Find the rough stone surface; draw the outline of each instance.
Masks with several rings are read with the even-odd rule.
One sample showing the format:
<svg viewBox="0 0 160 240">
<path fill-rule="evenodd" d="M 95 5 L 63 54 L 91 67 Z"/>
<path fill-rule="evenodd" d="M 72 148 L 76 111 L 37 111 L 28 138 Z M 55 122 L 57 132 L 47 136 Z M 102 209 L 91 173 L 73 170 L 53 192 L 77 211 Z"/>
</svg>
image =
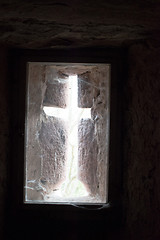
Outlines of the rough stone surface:
<svg viewBox="0 0 160 240">
<path fill-rule="evenodd" d="M 94 84 L 92 82 L 91 72 L 88 71 L 78 76 L 78 106 L 82 108 L 91 108 L 93 104 L 93 91 L 95 91 L 94 86 L 93 88 Z"/>
<path fill-rule="evenodd" d="M 27 127 L 26 146 L 26 157 L 27 161 L 26 168 L 26 188 L 27 186 L 26 190 L 27 196 L 25 197 L 29 200 L 31 200 L 35 198 L 38 198 L 38 200 L 42 198 L 40 194 L 39 195 L 39 190 L 42 190 L 41 187 L 39 180 L 41 175 L 41 160 L 42 152 L 41 147 L 38 140 L 40 132 L 41 122 L 39 115 L 41 110 L 42 98 L 41 96 L 45 93 L 43 92 L 42 94 L 42 85 L 46 86 L 45 85 L 45 67 L 42 66 L 37 64 L 38 65 L 30 65 L 29 70 L 28 96 L 28 103 L 27 116 L 27 122 L 26 129 Z M 37 191 L 33 191 L 33 189 L 37 189 Z M 32 82 L 32 84 L 29 83 Z"/>
<path fill-rule="evenodd" d="M 27 120 L 26 157 L 26 186 L 27 191 L 26 200 L 43 200 L 43 194 L 48 193 L 48 189 L 52 186 L 53 190 L 59 180 L 63 180 L 64 163 L 65 151 L 65 142 L 66 136 L 64 122 L 58 121 L 54 118 L 46 115 L 43 111 L 43 106 L 50 105 L 59 107 L 59 105 L 63 107 L 63 97 L 61 102 L 60 99 L 60 91 L 63 96 L 63 89 L 64 88 L 60 89 L 54 84 L 49 83 L 51 71 L 48 71 L 45 65 L 37 64 L 30 64 L 29 70 L 28 89 L 28 105 Z M 51 95 L 49 90 L 53 90 L 53 86 L 57 88 L 53 99 L 53 92 Z"/>
<path fill-rule="evenodd" d="M 45 188 L 47 188 L 46 191 L 51 189 L 57 189 L 57 184 L 58 184 L 64 180 L 65 180 L 64 176 L 66 161 L 65 162 L 66 154 L 65 156 L 66 152 L 67 143 L 66 145 L 67 139 L 67 133 L 65 124 L 63 120 L 57 119 L 53 117 L 48 117 L 48 119 L 44 117 L 43 116 L 44 119 L 41 126 L 40 133 L 40 143 L 42 150 L 42 154 L 41 159 L 43 166 L 41 166 L 41 181 Z"/>
<path fill-rule="evenodd" d="M 160 166 L 159 162 L 160 156 L 160 118 L 159 114 L 160 104 L 160 47 L 147 42 L 146 44 L 136 44 L 131 47 L 129 51 L 129 76 L 125 90 L 125 117 L 126 123 L 125 127 L 124 152 L 124 189 L 126 200 L 125 204 L 126 210 L 126 223 L 129 228 L 132 239 L 160 239 L 160 193 L 159 189 L 160 177 L 159 170 L 160 172 Z"/>
<path fill-rule="evenodd" d="M 107 131 L 107 124 L 109 121 L 108 116 L 109 116 L 108 93 L 109 95 L 109 66 L 105 65 L 101 65 L 98 67 L 93 67 L 92 71 L 88 71 L 80 75 L 79 76 L 79 97 L 79 107 L 84 108 L 91 108 L 92 120 L 88 120 L 82 119 L 79 128 L 79 146 L 80 172 L 80 176 L 89 188 L 93 195 L 100 195 L 103 200 L 105 200 L 107 185 L 105 181 L 107 174 L 107 160 L 108 140 L 106 135 Z"/>
<path fill-rule="evenodd" d="M 57 71 L 52 67 L 46 67 L 46 89 L 43 105 L 49 106 L 53 106 L 62 108 L 66 108 L 66 99 L 67 97 L 66 92 L 67 86 L 65 83 L 68 76 L 57 70 Z M 54 91 L 54 95 L 53 93 Z"/>
<path fill-rule="evenodd" d="M 0 4 L 0 41 L 8 45 L 26 48 L 45 48 L 89 46 L 107 46 L 105 45 L 115 46 L 136 40 L 143 40 L 145 39 L 159 36 L 160 8 L 160 4 L 159 0 L 125 1 L 126 0 L 107 1 L 103 0 L 99 1 L 94 1 L 90 0 L 86 1 L 78 0 L 74 1 L 74 3 L 70 0 L 58 1 L 48 0 L 46 1 L 42 0 L 37 2 L 36 0 L 29 1 L 11 0 L 2 0 Z"/>
</svg>

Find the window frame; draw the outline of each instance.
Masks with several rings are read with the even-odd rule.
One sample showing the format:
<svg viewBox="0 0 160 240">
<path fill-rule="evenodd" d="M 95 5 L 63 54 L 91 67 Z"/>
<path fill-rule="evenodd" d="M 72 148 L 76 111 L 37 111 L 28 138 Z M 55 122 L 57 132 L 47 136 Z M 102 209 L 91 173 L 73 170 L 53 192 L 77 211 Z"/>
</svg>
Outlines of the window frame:
<svg viewBox="0 0 160 240">
<path fill-rule="evenodd" d="M 30 212 L 34 213 L 34 217 L 38 215 L 49 217 L 53 212 L 55 216 L 64 217 L 64 212 L 66 213 L 65 217 L 68 218 L 71 211 L 74 216 L 78 214 L 81 218 L 83 212 L 87 212 L 83 203 L 80 208 L 76 208 L 71 204 L 31 204 L 23 202 L 24 174 L 24 152 L 25 114 L 26 103 L 25 99 L 27 79 L 26 74 L 26 62 L 54 62 L 77 63 L 104 63 L 111 64 L 110 102 L 110 133 L 109 156 L 109 177 L 108 194 L 109 204 L 107 204 L 105 208 L 102 207 L 101 211 L 98 211 L 100 216 L 107 217 L 107 222 L 110 224 L 114 224 L 122 220 L 122 211 L 123 207 L 122 202 L 122 141 L 122 106 L 123 102 L 122 91 L 123 84 L 125 77 L 124 70 L 126 51 L 125 49 L 115 48 L 110 49 L 104 48 L 84 48 L 82 49 L 74 49 L 34 50 L 28 50 L 14 49 L 10 50 L 10 64 L 9 66 L 11 70 L 10 82 L 11 92 L 11 102 L 12 106 L 11 113 L 11 132 L 12 136 L 10 148 L 11 149 L 10 190 L 8 194 L 8 199 L 11 199 L 10 211 L 13 216 L 21 214 L 25 217 Z M 96 210 L 98 205 L 89 205 L 89 209 Z M 83 214 L 87 217 L 86 213 Z M 89 217 L 93 214 L 92 212 Z"/>
</svg>

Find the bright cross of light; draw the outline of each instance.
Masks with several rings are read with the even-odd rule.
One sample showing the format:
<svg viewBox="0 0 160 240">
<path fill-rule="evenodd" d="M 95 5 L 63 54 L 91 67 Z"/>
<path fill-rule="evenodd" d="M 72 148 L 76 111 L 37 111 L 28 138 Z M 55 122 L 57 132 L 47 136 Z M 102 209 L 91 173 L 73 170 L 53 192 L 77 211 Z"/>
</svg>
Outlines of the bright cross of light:
<svg viewBox="0 0 160 240">
<path fill-rule="evenodd" d="M 65 109 L 54 107 L 50 107 L 44 106 L 43 109 L 46 115 L 47 115 L 63 119 L 69 122 L 68 136 L 67 157 L 67 161 L 66 178 L 65 182 L 62 183 L 59 189 L 60 190 L 55 193 L 59 195 L 70 198 L 71 197 L 81 197 L 89 195 L 83 183 L 79 180 L 78 179 L 78 125 L 80 120 L 82 119 L 91 118 L 91 108 L 79 108 L 78 105 L 78 82 L 77 75 L 72 75 L 74 76 L 69 76 L 68 83 L 68 107 Z"/>
</svg>

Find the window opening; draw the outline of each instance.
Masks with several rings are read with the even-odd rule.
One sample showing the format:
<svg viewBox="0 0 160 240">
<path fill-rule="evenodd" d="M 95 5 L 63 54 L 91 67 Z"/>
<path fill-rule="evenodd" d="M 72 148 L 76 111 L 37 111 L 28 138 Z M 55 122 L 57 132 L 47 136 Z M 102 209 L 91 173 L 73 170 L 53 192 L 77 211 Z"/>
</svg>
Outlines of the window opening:
<svg viewBox="0 0 160 240">
<path fill-rule="evenodd" d="M 110 76 L 110 64 L 82 64 L 38 63 L 28 63 L 28 81 L 27 100 L 26 123 L 25 146 L 25 182 L 24 203 L 70 203 L 107 203 L 108 189 L 108 159 L 109 137 L 109 118 L 110 114 L 109 110 Z"/>
</svg>

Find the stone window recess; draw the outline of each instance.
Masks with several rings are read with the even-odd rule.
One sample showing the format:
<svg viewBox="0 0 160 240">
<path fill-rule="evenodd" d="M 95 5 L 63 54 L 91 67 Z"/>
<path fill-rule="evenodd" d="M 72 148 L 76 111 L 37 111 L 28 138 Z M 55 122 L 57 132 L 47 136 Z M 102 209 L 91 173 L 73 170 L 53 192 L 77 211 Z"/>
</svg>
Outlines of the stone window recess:
<svg viewBox="0 0 160 240">
<path fill-rule="evenodd" d="M 102 204 L 108 202 L 108 173 L 109 127 L 110 106 L 109 102 L 110 88 L 110 64 L 83 64 L 45 63 L 29 62 L 27 74 L 27 103 L 25 128 L 25 170 L 24 203 L 83 203 L 91 204 L 98 203 Z"/>
</svg>

